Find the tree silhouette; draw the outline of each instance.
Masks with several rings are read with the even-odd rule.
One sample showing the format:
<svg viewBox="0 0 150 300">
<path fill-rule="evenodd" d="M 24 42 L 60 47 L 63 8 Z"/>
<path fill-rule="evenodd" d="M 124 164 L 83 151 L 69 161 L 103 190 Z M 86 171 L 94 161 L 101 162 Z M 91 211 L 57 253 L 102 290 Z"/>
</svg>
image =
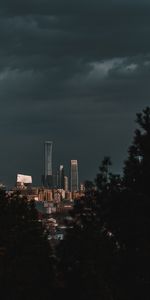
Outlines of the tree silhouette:
<svg viewBox="0 0 150 300">
<path fill-rule="evenodd" d="M 138 114 L 136 121 L 139 128 L 136 130 L 132 145 L 129 148 L 127 160 L 125 162 L 123 178 L 110 172 L 111 161 L 109 157 L 105 157 L 99 168 L 99 172 L 95 178 L 96 189 L 95 193 L 96 201 L 94 206 L 88 204 L 92 202 L 93 195 L 92 190 L 92 183 L 87 184 L 87 189 L 84 201 L 81 206 L 79 204 L 75 217 L 76 222 L 73 230 L 69 232 L 64 242 L 59 249 L 60 267 L 63 271 L 66 284 L 72 290 L 76 281 L 76 290 L 75 297 L 79 296 L 83 299 L 93 298 L 96 299 L 104 299 L 125 300 L 129 299 L 148 300 L 150 297 L 149 291 L 150 277 L 149 273 L 150 265 L 150 256 L 149 252 L 150 246 L 150 202 L 149 198 L 150 194 L 149 184 L 150 180 L 150 108 L 147 107 L 142 113 Z M 86 209 L 90 207 L 90 210 Z"/>
<path fill-rule="evenodd" d="M 100 171 L 97 175 L 95 180 L 96 184 L 97 187 L 100 192 L 104 192 L 105 193 L 108 188 L 109 180 L 109 171 L 110 173 L 109 169 L 112 164 L 111 161 L 110 157 L 106 156 L 103 160 L 99 168 L 99 172 Z"/>
<path fill-rule="evenodd" d="M 53 281 L 53 275 L 52 267 L 49 256 L 50 254 L 50 249 L 47 241 L 43 235 L 43 230 L 40 223 L 38 222 L 36 209 L 33 201 L 28 202 L 26 198 L 21 196 L 18 192 L 8 196 L 4 191 L 0 191 L 0 280 L 0 287 L 1 295 L 3 295 L 3 299 L 10 299 L 14 300 L 25 299 L 43 299 L 43 297 L 48 297 L 50 290 L 52 293 Z"/>
<path fill-rule="evenodd" d="M 149 270 L 150 264 L 150 257 L 149 253 L 150 243 L 150 200 L 149 202 L 150 190 L 149 186 L 150 180 L 150 108 L 148 107 L 141 112 L 137 114 L 136 122 L 137 122 L 139 128 L 135 130 L 135 133 L 132 145 L 129 147 L 128 158 L 125 162 L 123 182 L 124 184 L 120 192 L 113 199 L 109 219 L 110 226 L 115 235 L 120 247 L 120 252 L 122 264 L 122 269 L 120 269 L 120 286 L 122 286 L 121 290 L 126 289 L 126 299 L 149 299 L 148 287 L 150 282 Z"/>
<path fill-rule="evenodd" d="M 150 108 L 148 107 L 144 109 L 142 113 L 138 113 L 137 116 L 136 121 L 138 125 L 139 128 L 135 131 L 135 133 L 132 145 L 129 148 L 128 154 L 128 158 L 125 163 L 124 172 L 124 180 L 126 188 L 140 194 L 145 195 L 150 195 L 149 181 L 150 175 Z"/>
</svg>

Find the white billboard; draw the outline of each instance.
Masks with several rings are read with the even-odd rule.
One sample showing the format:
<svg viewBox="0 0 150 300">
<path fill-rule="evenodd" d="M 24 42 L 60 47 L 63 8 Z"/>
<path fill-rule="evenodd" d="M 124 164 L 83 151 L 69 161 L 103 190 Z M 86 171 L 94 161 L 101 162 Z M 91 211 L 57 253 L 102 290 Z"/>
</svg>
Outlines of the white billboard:
<svg viewBox="0 0 150 300">
<path fill-rule="evenodd" d="M 32 176 L 20 174 L 17 174 L 17 183 L 24 183 L 25 184 L 32 183 Z"/>
</svg>

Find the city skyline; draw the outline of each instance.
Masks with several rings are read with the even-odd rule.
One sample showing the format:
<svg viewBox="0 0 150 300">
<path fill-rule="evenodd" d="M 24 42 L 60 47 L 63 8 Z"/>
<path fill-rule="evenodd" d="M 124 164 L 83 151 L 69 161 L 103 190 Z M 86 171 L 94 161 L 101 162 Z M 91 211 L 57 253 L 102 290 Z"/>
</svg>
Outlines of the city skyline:
<svg viewBox="0 0 150 300">
<path fill-rule="evenodd" d="M 47 140 L 45 142 L 44 140 L 44 145 L 43 160 L 42 158 L 43 164 L 43 173 L 42 175 L 38 174 L 39 178 L 38 182 L 36 182 L 33 178 L 33 186 L 42 186 L 46 188 L 55 189 L 63 189 L 66 191 L 68 190 L 77 192 L 79 189 L 79 179 L 78 165 L 78 161 L 76 160 L 72 160 L 68 161 L 68 168 L 64 168 L 64 164 L 56 165 L 53 160 L 53 141 Z M 34 176 L 32 176 L 31 172 L 30 175 L 28 171 L 26 175 L 23 171 L 23 174 L 19 174 L 17 173 L 15 177 L 16 179 L 11 187 L 12 187 L 17 183 L 19 179 L 23 180 L 25 177 L 25 180 L 30 179 Z M 1 182 L 4 183 L 7 188 L 7 183 Z M 81 184 L 83 184 L 83 179 L 80 183 Z"/>
<path fill-rule="evenodd" d="M 61 164 L 55 170 L 53 167 L 53 158 L 52 160 L 53 154 L 53 141 L 48 141 L 48 140 L 44 142 L 44 175 L 42 175 L 42 178 L 41 183 L 44 187 L 51 188 L 57 188 L 67 190 L 66 186 L 69 186 L 71 192 L 77 192 L 79 189 L 79 180 L 78 165 L 78 161 L 76 160 L 72 160 L 71 158 L 70 164 L 70 168 L 69 173 L 65 173 L 64 166 L 65 165 Z M 68 182 L 66 182 L 66 177 L 68 178 Z"/>
<path fill-rule="evenodd" d="M 127 150 L 132 141 L 133 133 L 136 127 L 135 120 L 137 112 L 141 112 L 143 108 L 147 106 L 150 98 L 149 80 L 150 68 L 150 3 L 146 0 L 98 1 L 94 0 L 82 1 L 39 0 L 38 2 L 33 0 L 20 1 L 0 0 L 0 35 L 1 41 L 0 54 L 0 97 L 1 101 L 0 136 L 1 140 L 0 161 L 0 181 L 10 185 L 14 184 L 16 174 L 32 174 L 34 182 L 40 183 L 40 174 L 43 174 L 43 160 L 42 153 L 43 141 L 52 140 L 57 147 L 54 152 L 54 167 L 62 164 L 66 166 L 73 157 L 80 162 L 80 175 L 81 181 L 88 179 L 93 180 L 98 172 L 98 168 L 104 156 L 111 156 L 113 165 L 112 172 L 117 173 L 122 172 L 123 162 L 127 156 Z"/>
</svg>

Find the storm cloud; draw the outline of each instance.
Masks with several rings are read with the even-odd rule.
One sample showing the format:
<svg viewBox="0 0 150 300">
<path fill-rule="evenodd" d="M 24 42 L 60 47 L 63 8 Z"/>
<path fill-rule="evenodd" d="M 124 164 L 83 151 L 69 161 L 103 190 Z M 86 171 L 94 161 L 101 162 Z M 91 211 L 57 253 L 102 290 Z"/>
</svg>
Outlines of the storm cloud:
<svg viewBox="0 0 150 300">
<path fill-rule="evenodd" d="M 106 1 L 67 1 L 27 0 L 17 1 L 2 0 L 0 4 L 0 93 L 1 105 L 0 122 L 1 152 L 1 165 L 0 180 L 6 184 L 13 185 L 15 181 L 15 177 L 18 172 L 33 175 L 34 184 L 39 184 L 41 175 L 43 171 L 43 146 L 44 140 L 52 140 L 54 144 L 53 153 L 54 170 L 60 164 L 64 164 L 67 175 L 69 171 L 69 159 L 79 159 L 80 180 L 93 179 L 98 171 L 98 167 L 104 155 L 110 155 L 112 159 L 114 172 L 121 172 L 123 161 L 127 155 L 127 149 L 131 142 L 135 126 L 135 114 L 149 104 L 150 94 L 149 84 L 150 66 L 150 6 L 149 1 L 136 0 L 126 1 L 122 0 Z"/>
</svg>

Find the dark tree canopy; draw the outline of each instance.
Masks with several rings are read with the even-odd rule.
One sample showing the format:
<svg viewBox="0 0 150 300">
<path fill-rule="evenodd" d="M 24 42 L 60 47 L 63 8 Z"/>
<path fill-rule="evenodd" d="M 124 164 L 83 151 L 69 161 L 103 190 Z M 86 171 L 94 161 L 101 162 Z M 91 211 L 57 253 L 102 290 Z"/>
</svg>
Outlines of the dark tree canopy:
<svg viewBox="0 0 150 300">
<path fill-rule="evenodd" d="M 138 125 L 139 129 L 136 129 L 132 145 L 129 148 L 128 154 L 128 158 L 125 162 L 124 173 L 124 178 L 125 186 L 128 188 L 133 190 L 133 191 L 141 193 L 145 195 L 150 195 L 149 182 L 150 184 L 150 108 L 148 107 L 144 109 L 142 113 L 138 113 L 136 121 Z"/>
<path fill-rule="evenodd" d="M 48 244 L 43 235 L 43 230 L 37 218 L 37 212 L 33 201 L 28 202 L 26 197 L 22 197 L 19 193 L 14 193 L 11 195 L 7 195 L 4 191 L 0 191 L 0 290 L 2 299 L 23 300 L 28 299 L 32 300 L 37 299 L 42 299 L 49 296 L 50 291 L 52 292 L 53 273 L 49 257 L 50 251 Z M 43 278 L 43 273 L 44 275 L 44 281 Z"/>
</svg>

